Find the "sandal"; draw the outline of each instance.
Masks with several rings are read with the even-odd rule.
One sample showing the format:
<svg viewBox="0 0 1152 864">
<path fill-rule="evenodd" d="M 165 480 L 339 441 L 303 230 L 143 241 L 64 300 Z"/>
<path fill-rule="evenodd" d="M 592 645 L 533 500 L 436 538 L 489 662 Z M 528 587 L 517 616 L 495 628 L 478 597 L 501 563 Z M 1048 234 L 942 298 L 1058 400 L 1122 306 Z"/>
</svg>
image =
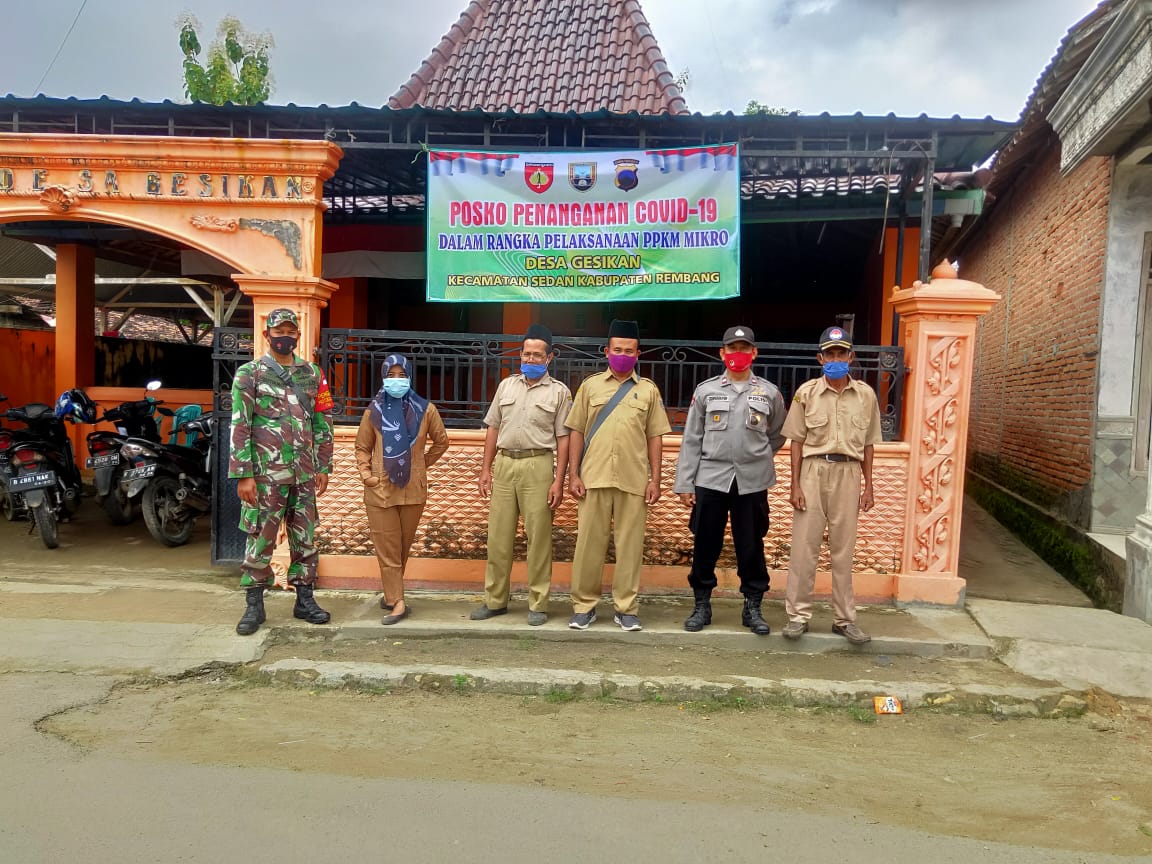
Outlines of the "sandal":
<svg viewBox="0 0 1152 864">
<path fill-rule="evenodd" d="M 379 605 L 381 609 L 390 612 L 394 608 L 394 604 L 389 604 L 384 596 L 382 595 L 379 601 Z"/>
</svg>

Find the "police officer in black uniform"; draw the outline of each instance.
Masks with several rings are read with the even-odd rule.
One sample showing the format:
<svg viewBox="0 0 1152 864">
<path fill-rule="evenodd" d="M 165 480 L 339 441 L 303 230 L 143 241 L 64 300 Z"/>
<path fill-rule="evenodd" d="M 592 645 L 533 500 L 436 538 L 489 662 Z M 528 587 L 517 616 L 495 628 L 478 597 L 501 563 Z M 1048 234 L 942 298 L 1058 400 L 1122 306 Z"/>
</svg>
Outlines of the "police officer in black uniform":
<svg viewBox="0 0 1152 864">
<path fill-rule="evenodd" d="M 769 585 L 763 542 L 769 523 L 767 489 L 775 483 L 774 454 L 785 442 L 781 432 L 786 413 L 781 393 L 774 385 L 750 371 L 757 354 L 754 332 L 748 326 L 733 326 L 725 332 L 719 354 L 727 371 L 702 383 L 695 390 L 685 426 L 673 490 L 692 511 L 690 523 L 694 534 L 693 564 L 688 579 L 696 598 L 693 612 L 684 623 L 684 629 L 695 633 L 711 623 L 711 594 L 717 584 L 715 566 L 723 545 L 725 528 L 730 518 L 744 605 L 741 623 L 759 636 L 771 632 L 761 613 L 762 598 Z"/>
</svg>

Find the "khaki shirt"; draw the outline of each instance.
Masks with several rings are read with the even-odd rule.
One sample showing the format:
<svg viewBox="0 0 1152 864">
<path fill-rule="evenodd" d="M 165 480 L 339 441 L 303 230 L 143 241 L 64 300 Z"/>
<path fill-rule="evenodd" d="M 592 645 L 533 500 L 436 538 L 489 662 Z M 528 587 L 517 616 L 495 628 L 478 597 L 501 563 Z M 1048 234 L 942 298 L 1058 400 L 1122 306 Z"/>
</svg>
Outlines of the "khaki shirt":
<svg viewBox="0 0 1152 864">
<path fill-rule="evenodd" d="M 803 457 L 827 454 L 842 454 L 858 460 L 863 460 L 865 447 L 882 441 L 881 423 L 877 397 L 869 385 L 852 378 L 840 394 L 828 384 L 825 376 L 804 382 L 798 389 L 790 407 L 782 432 L 785 437 L 793 441 L 803 443 Z"/>
<path fill-rule="evenodd" d="M 568 387 L 547 374 L 531 386 L 523 374 L 518 373 L 504 379 L 499 384 L 492 403 L 483 421 L 486 426 L 498 429 L 497 449 L 556 449 L 557 439 L 570 434 L 565 422 L 572 405 L 572 396 Z"/>
<path fill-rule="evenodd" d="M 586 488 L 617 488 L 627 493 L 643 495 L 651 474 L 648 459 L 648 439 L 668 433 L 671 429 L 659 390 L 654 382 L 633 372 L 631 376 L 635 383 L 632 389 L 613 410 L 586 446 L 579 474 Z M 600 413 L 621 385 L 609 369 L 586 378 L 579 388 L 566 423 L 568 428 L 581 433 L 585 438 Z"/>
<path fill-rule="evenodd" d="M 410 480 L 406 486 L 398 487 L 392 484 L 383 466 L 383 441 L 371 418 L 371 408 L 364 412 L 354 444 L 357 465 L 362 481 L 372 477 L 380 477 L 379 485 L 371 487 L 365 486 L 365 506 L 386 507 L 426 503 L 428 487 L 427 471 L 449 448 L 448 435 L 435 405 L 429 403 L 411 448 Z"/>
</svg>

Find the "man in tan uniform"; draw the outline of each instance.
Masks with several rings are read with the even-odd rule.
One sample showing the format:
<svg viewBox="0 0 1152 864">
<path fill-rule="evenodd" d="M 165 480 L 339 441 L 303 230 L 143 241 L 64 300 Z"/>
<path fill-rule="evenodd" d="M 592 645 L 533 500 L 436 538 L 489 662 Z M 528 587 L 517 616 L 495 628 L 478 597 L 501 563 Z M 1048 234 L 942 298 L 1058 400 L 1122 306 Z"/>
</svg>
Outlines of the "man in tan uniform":
<svg viewBox="0 0 1152 864">
<path fill-rule="evenodd" d="M 641 631 L 637 600 L 644 541 L 647 506 L 656 503 L 660 497 L 662 436 L 671 430 L 659 390 L 653 382 L 634 373 L 639 353 L 639 330 L 637 322 L 612 321 L 606 355 L 610 369 L 589 377 L 581 384 L 566 423 L 570 431 L 569 489 L 579 501 L 578 533 L 572 568 L 571 589 L 574 613 L 568 627 L 585 631 L 596 619 L 595 610 L 603 589 L 603 570 L 610 529 L 615 542 L 616 560 L 612 589 L 616 624 L 626 631 Z"/>
<path fill-rule="evenodd" d="M 839 327 L 830 327 L 822 333 L 817 356 L 825 375 L 806 382 L 797 389 L 782 431 L 791 443 L 791 502 L 794 509 L 792 540 L 786 596 L 786 610 L 789 621 L 782 632 L 786 638 L 799 639 L 809 628 L 817 560 L 827 526 L 831 558 L 834 622 L 833 631 L 854 644 L 865 644 L 872 638 L 857 626 L 852 584 L 852 567 L 859 510 L 869 511 L 874 503 L 872 473 L 874 445 L 882 440 L 879 408 L 875 393 L 868 385 L 849 377 L 849 366 L 854 358 L 851 337 Z"/>
<path fill-rule="evenodd" d="M 568 463 L 569 432 L 564 424 L 573 403 L 568 387 L 548 375 L 547 366 L 554 358 L 552 332 L 542 325 L 534 324 L 527 329 L 522 344 L 520 372 L 501 381 L 484 421 L 487 427 L 479 486 L 480 497 L 490 500 L 484 604 L 470 612 L 471 620 L 484 620 L 507 613 L 514 542 L 519 518 L 523 514 L 528 546 L 527 565 L 529 588 L 528 624 L 536 626 L 546 623 L 553 557 L 552 513 L 562 503 L 564 479 Z"/>
</svg>

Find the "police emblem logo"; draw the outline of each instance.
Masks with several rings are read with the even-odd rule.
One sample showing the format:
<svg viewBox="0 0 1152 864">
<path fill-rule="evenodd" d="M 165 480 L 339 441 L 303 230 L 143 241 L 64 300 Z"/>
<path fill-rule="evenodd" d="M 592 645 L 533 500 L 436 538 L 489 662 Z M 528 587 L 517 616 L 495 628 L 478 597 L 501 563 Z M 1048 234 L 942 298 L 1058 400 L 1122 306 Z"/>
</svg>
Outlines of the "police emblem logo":
<svg viewBox="0 0 1152 864">
<path fill-rule="evenodd" d="M 554 163 L 524 163 L 525 182 L 532 191 L 541 194 L 551 187 L 554 177 Z"/>
<path fill-rule="evenodd" d="M 580 192 L 588 191 L 595 185 L 597 178 L 597 163 L 569 163 L 568 175 L 569 182 L 573 189 Z"/>
<path fill-rule="evenodd" d="M 639 160 L 628 158 L 614 160 L 615 170 L 615 185 L 622 190 L 626 192 L 636 188 L 638 184 L 638 176 Z"/>
<path fill-rule="evenodd" d="M 828 335 L 830 339 L 843 339 L 843 331 L 837 328 L 833 328 L 835 329 L 830 330 Z"/>
</svg>

